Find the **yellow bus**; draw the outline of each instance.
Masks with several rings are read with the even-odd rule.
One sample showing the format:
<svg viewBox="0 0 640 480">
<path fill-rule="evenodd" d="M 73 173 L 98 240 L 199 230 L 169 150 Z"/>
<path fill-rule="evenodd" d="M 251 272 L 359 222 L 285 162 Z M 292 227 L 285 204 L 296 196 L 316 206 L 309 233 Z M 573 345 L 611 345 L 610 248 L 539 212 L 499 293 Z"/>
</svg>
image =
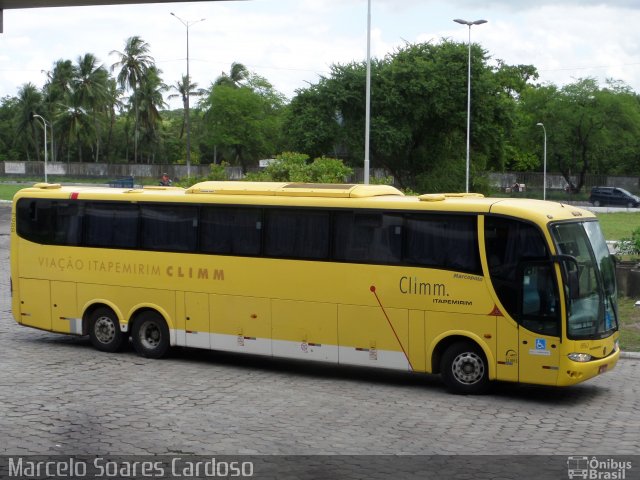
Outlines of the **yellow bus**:
<svg viewBox="0 0 640 480">
<path fill-rule="evenodd" d="M 14 195 L 11 232 L 12 310 L 17 323 L 48 331 L 87 336 L 98 350 L 114 352 L 130 339 L 139 355 L 162 358 L 173 345 L 344 364 L 440 374 L 447 387 L 455 393 L 482 393 L 492 380 L 561 386 L 575 384 L 612 369 L 620 357 L 614 264 L 594 214 L 570 205 L 536 200 L 487 198 L 477 194 L 433 194 L 406 196 L 392 186 L 234 182 L 201 182 L 187 189 L 164 186 L 128 189 L 37 184 Z"/>
</svg>

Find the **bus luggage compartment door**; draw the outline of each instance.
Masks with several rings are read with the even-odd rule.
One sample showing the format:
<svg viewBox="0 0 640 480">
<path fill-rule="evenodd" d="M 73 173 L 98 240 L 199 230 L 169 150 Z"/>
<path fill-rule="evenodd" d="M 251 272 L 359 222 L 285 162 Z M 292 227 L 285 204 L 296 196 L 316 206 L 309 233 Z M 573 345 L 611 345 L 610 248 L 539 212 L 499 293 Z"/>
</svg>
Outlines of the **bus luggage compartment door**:
<svg viewBox="0 0 640 480">
<path fill-rule="evenodd" d="M 271 330 L 272 332 L 270 299 L 265 298 L 212 294 L 210 298 L 211 318 L 211 329 L 214 333 L 212 339 L 212 349 L 267 355 L 272 355 Z"/>
<path fill-rule="evenodd" d="M 207 293 L 184 292 L 185 304 L 185 345 L 191 347 L 211 349 L 210 334 L 210 329 L 209 298 Z"/>
<path fill-rule="evenodd" d="M 24 325 L 46 330 L 51 330 L 50 286 L 48 280 L 29 279 L 21 278 L 19 291 L 20 293 L 20 317 L 19 322 Z"/>
</svg>

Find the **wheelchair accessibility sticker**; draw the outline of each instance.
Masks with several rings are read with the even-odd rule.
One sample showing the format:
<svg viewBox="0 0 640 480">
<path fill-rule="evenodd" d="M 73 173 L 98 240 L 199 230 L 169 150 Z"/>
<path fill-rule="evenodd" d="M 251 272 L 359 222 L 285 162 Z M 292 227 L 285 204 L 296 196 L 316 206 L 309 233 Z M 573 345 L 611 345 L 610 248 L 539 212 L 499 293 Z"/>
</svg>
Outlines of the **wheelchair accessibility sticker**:
<svg viewBox="0 0 640 480">
<path fill-rule="evenodd" d="M 529 352 L 530 355 L 549 356 L 552 354 L 547 348 L 547 343 L 546 339 L 540 338 L 535 338 L 535 349 L 530 349 Z"/>
</svg>

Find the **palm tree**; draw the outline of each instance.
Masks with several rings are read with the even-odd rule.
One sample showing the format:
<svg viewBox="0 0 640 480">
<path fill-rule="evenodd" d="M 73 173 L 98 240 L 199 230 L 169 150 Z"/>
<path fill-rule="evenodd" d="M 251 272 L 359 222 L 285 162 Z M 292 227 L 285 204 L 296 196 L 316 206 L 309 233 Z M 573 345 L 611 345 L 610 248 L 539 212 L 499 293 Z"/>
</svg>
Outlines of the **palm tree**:
<svg viewBox="0 0 640 480">
<path fill-rule="evenodd" d="M 108 85 L 109 75 L 106 69 L 102 66 L 98 64 L 98 60 L 93 54 L 87 53 L 82 57 L 78 57 L 77 64 L 74 70 L 75 75 L 72 84 L 77 104 L 85 108 L 90 114 L 93 120 L 93 130 L 95 134 L 95 146 L 94 161 L 99 162 L 100 146 L 101 126 L 109 108 L 107 104 L 108 98 Z"/>
<path fill-rule="evenodd" d="M 135 93 L 141 85 L 145 78 L 149 69 L 154 65 L 154 60 L 149 54 L 150 46 L 138 36 L 133 36 L 126 40 L 124 52 L 114 50 L 109 54 L 114 54 L 118 56 L 119 60 L 111 66 L 111 71 L 119 69 L 117 76 L 117 81 L 120 87 L 124 90 L 131 90 L 135 100 Z M 134 100 L 135 121 L 134 130 L 134 162 L 137 163 L 138 122 L 139 118 L 138 105 Z"/>
<path fill-rule="evenodd" d="M 110 151 L 114 127 L 118 113 L 122 111 L 125 106 L 121 100 L 122 90 L 119 89 L 117 83 L 114 79 L 109 78 L 107 86 L 107 95 L 108 99 L 107 103 L 109 109 L 108 113 L 109 129 L 107 137 L 107 142 L 105 148 L 105 156 L 108 163 L 110 159 Z"/>
<path fill-rule="evenodd" d="M 169 95 L 168 99 L 178 98 L 179 96 L 182 100 L 183 106 L 183 117 L 179 139 L 182 139 L 185 127 L 187 110 L 187 102 L 188 98 L 187 93 L 188 92 L 190 97 L 203 95 L 205 93 L 203 89 L 197 89 L 198 84 L 194 82 L 189 82 L 188 88 L 187 86 L 188 80 L 186 75 L 182 75 L 182 79 L 169 88 L 178 92 L 178 93 Z"/>
<path fill-rule="evenodd" d="M 143 138 L 148 147 L 157 144 L 159 126 L 161 119 L 159 109 L 163 108 L 167 105 L 164 101 L 164 94 L 168 89 L 160 77 L 161 72 L 154 65 L 147 70 L 147 73 L 133 97 L 133 102 L 138 106 L 139 112 L 139 119 L 141 128 L 144 132 Z M 151 160 L 149 155 L 146 162 Z"/>
<path fill-rule="evenodd" d="M 71 141 L 75 141 L 77 149 L 78 161 L 82 163 L 82 146 L 83 142 L 93 137 L 94 133 L 94 125 L 90 114 L 80 101 L 80 95 L 78 91 L 73 91 L 67 96 L 65 108 L 58 114 L 56 121 L 59 125 L 63 140 L 71 144 Z M 67 149 L 67 162 L 69 159 L 70 149 Z"/>
<path fill-rule="evenodd" d="M 36 145 L 37 134 L 33 116 L 42 106 L 42 95 L 35 85 L 29 82 L 21 87 L 18 92 L 18 100 L 15 123 L 17 131 L 16 142 L 21 143 L 24 148 L 28 160 L 29 158 L 30 147 L 34 148 L 36 155 L 36 160 L 40 161 L 40 150 Z"/>
<path fill-rule="evenodd" d="M 214 81 L 214 86 L 223 85 L 239 88 L 250 76 L 250 72 L 242 63 L 232 62 L 231 67 L 229 74 L 222 72 L 220 76 Z"/>
<path fill-rule="evenodd" d="M 74 68 L 71 61 L 59 59 L 55 62 L 52 70 L 46 72 L 47 76 L 47 81 L 43 87 L 44 101 L 46 108 L 46 118 L 50 119 L 51 137 L 52 161 L 55 161 L 64 144 L 62 139 L 59 143 L 56 138 L 57 130 L 54 120 L 59 114 L 65 99 L 70 93 L 72 80 L 74 75 Z"/>
</svg>

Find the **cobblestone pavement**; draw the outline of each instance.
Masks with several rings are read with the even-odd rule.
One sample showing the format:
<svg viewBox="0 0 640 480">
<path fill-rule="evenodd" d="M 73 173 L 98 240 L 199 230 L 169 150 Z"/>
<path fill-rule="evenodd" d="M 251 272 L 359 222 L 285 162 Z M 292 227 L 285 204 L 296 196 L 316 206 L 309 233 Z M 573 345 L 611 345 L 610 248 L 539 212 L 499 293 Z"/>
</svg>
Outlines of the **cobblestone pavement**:
<svg viewBox="0 0 640 480">
<path fill-rule="evenodd" d="M 200 351 L 177 350 L 166 360 L 149 360 L 136 356 L 131 348 L 115 355 L 94 351 L 87 339 L 59 335 L 17 326 L 10 313 L 8 230 L 9 206 L 0 204 L 0 454 L 86 455 L 157 454 L 386 454 L 628 455 L 640 453 L 640 360 L 622 359 L 614 371 L 577 386 L 565 389 L 498 384 L 488 396 L 453 396 L 445 392 L 438 377 L 353 368 L 345 368 Z"/>
</svg>

